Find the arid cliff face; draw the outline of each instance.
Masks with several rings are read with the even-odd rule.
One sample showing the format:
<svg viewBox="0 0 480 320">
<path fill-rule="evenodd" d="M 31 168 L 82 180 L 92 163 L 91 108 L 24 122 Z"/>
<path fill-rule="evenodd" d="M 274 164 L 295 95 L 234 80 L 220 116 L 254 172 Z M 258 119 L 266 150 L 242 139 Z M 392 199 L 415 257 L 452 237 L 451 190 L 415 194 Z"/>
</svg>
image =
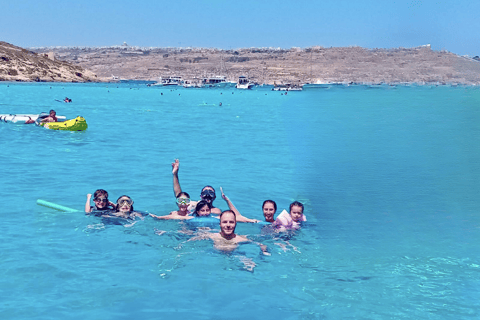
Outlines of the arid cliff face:
<svg viewBox="0 0 480 320">
<path fill-rule="evenodd" d="M 159 77 L 180 76 L 185 80 L 192 80 L 213 76 L 226 76 L 228 81 L 237 81 L 239 76 L 246 76 L 253 82 L 270 84 L 290 83 L 294 84 L 339 82 L 344 83 L 400 83 L 405 82 L 451 84 L 473 84 L 480 85 L 480 62 L 466 57 L 462 57 L 446 51 L 432 51 L 429 45 L 415 48 L 380 49 L 367 49 L 359 47 L 327 48 L 319 47 L 282 49 L 276 48 L 253 48 L 230 50 L 195 48 L 145 48 L 123 45 L 110 47 L 74 47 L 30 48 L 39 55 L 30 58 L 36 61 L 34 66 L 25 64 L 14 67 L 1 60 L 4 55 L 0 50 L 0 79 L 6 80 L 13 79 L 15 71 L 27 75 L 30 80 L 63 81 L 94 81 L 85 79 L 95 76 L 82 68 L 92 71 L 100 78 L 115 78 L 135 80 L 158 80 Z M 70 76 L 58 71 L 60 67 L 52 67 L 46 63 L 50 61 L 43 56 L 52 53 L 59 65 L 65 65 L 61 71 L 68 69 Z M 26 54 L 31 52 L 18 48 L 19 52 Z M 74 70 L 75 66 L 83 71 Z"/>
<path fill-rule="evenodd" d="M 38 81 L 61 82 L 82 82 L 101 81 L 94 73 L 85 69 L 78 65 L 74 65 L 63 61 L 51 60 L 55 58 L 52 55 L 40 54 L 20 48 L 5 42 L 0 42 L 0 81 Z"/>
</svg>

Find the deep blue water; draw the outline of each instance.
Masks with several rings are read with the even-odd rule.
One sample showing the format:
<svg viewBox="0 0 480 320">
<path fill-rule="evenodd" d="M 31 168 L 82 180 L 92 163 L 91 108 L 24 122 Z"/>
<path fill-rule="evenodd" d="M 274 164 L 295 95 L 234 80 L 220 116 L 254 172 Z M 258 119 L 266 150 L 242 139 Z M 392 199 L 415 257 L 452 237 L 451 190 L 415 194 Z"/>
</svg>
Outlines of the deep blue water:
<svg viewBox="0 0 480 320">
<path fill-rule="evenodd" d="M 262 318 L 299 319 L 478 319 L 480 311 L 480 209 L 480 89 L 475 87 L 433 87 L 425 86 L 372 88 L 360 86 L 305 90 L 284 95 L 261 88 L 250 91 L 231 89 L 182 89 L 151 88 L 138 84 L 32 84 L 0 83 L 0 113 L 36 113 L 54 108 L 59 115 L 86 117 L 89 128 L 84 132 L 61 132 L 30 126 L 0 123 L 2 219 L 0 230 L 0 318 L 5 319 L 156 319 L 160 318 L 225 319 Z M 241 224 L 236 231 L 267 245 L 272 255 L 263 256 L 255 245 L 246 244 L 230 255 L 215 251 L 209 241 L 189 241 L 189 224 L 147 219 L 130 228 L 105 224 L 98 218 L 85 216 L 82 212 L 66 213 L 36 205 L 37 198 L 83 211 L 86 194 L 105 188 L 113 200 L 126 193 L 134 199 L 136 209 L 163 215 L 175 209 L 170 162 L 179 157 L 181 187 L 197 200 L 204 185 L 221 186 L 244 216 L 260 219 L 263 199 L 275 199 L 280 211 L 295 199 L 304 203 L 308 222 L 301 230 L 289 235 L 268 234 L 257 225 Z M 255 262 L 254 272 L 245 270 L 244 259 Z M 74 100 L 70 105 L 58 102 L 66 96 Z M 214 204 L 227 209 L 219 195 Z"/>
</svg>

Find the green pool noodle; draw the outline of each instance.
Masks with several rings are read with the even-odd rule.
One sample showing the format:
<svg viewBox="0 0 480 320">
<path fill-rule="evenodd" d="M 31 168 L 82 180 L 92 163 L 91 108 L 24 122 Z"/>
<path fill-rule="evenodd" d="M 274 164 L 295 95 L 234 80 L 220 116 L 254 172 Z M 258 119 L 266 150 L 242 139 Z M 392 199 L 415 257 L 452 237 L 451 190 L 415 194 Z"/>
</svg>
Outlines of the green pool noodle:
<svg viewBox="0 0 480 320">
<path fill-rule="evenodd" d="M 78 212 L 78 210 L 67 207 L 57 204 L 40 199 L 38 199 L 37 202 L 37 204 L 43 206 L 57 210 L 65 212 Z"/>
</svg>

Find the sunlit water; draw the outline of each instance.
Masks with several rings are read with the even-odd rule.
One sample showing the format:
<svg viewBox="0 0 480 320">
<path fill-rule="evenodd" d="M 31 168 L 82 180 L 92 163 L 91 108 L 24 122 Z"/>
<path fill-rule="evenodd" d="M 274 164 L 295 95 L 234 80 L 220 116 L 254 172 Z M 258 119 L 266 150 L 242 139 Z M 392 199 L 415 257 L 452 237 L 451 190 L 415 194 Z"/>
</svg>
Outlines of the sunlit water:
<svg viewBox="0 0 480 320">
<path fill-rule="evenodd" d="M 0 113 L 38 113 L 52 108 L 69 118 L 84 116 L 90 128 L 84 132 L 51 131 L 31 125 L 0 124 L 2 219 L 0 230 L 0 318 L 5 319 L 188 319 L 477 319 L 480 315 L 480 128 L 480 89 L 473 87 L 341 87 L 283 93 L 267 90 L 149 88 L 141 84 L 28 84 L 0 83 Z M 83 215 L 86 194 L 101 188 L 108 190 L 111 201 L 126 193 L 134 199 L 136 209 L 162 215 L 175 209 L 170 163 L 176 158 L 180 158 L 180 183 L 197 200 L 202 187 L 208 184 L 223 189 L 245 216 L 260 219 L 263 199 L 275 199 L 281 212 L 295 199 L 304 203 L 308 222 L 297 232 L 285 235 L 271 234 L 258 225 L 239 224 L 236 232 L 267 245 L 272 256 L 264 256 L 255 244 L 245 244 L 229 255 L 215 250 L 210 241 L 188 241 L 198 229 L 181 222 L 146 219 L 129 228 L 105 224 L 98 218 Z M 76 213 L 66 213 L 36 205 L 37 198 L 80 210 Z M 74 101 L 70 105 L 54 101 L 67 96 Z M 215 206 L 227 209 L 219 194 Z"/>
</svg>

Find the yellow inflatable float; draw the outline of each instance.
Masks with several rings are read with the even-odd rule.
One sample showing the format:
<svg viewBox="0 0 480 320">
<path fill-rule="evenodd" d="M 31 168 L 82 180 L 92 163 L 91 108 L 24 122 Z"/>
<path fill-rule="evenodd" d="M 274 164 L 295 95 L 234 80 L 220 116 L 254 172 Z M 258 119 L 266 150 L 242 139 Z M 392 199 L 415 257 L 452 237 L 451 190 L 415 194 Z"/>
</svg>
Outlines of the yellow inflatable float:
<svg viewBox="0 0 480 320">
<path fill-rule="evenodd" d="M 88 126 L 85 119 L 79 116 L 74 119 L 64 121 L 60 122 L 56 122 L 40 123 L 40 125 L 48 129 L 55 130 L 81 131 L 87 130 Z"/>
</svg>

